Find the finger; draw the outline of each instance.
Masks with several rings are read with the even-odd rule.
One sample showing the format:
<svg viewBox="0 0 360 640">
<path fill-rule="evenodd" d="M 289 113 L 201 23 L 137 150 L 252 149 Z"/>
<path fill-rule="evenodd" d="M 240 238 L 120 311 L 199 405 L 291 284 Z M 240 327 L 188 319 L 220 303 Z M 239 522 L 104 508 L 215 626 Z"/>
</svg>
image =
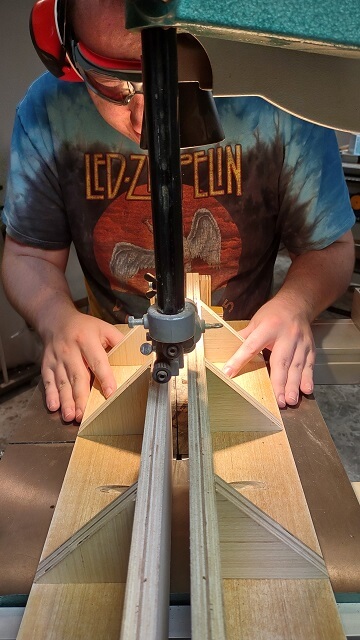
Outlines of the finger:
<svg viewBox="0 0 360 640">
<path fill-rule="evenodd" d="M 258 330 L 254 330 L 234 354 L 225 364 L 222 371 L 227 375 L 231 377 L 235 375 L 253 358 L 266 346 L 268 340 L 264 341 L 264 337 Z"/>
<path fill-rule="evenodd" d="M 116 327 L 108 323 L 104 323 L 105 327 L 103 336 L 102 341 L 104 348 L 112 348 L 121 342 L 124 336 Z"/>
<path fill-rule="evenodd" d="M 92 372 L 93 372 L 99 383 L 106 399 L 115 391 L 117 387 L 115 379 L 105 351 L 99 346 L 90 352 L 88 349 L 84 350 L 83 356 Z"/>
<path fill-rule="evenodd" d="M 270 378 L 278 405 L 281 408 L 285 408 L 286 404 L 285 391 L 289 370 L 294 354 L 296 348 L 296 344 L 291 346 L 286 342 L 277 342 L 273 349 L 270 358 Z"/>
<path fill-rule="evenodd" d="M 77 360 L 73 361 L 71 367 L 66 367 L 67 374 L 72 390 L 72 394 L 75 405 L 75 418 L 78 423 L 82 421 L 90 390 L 90 373 L 88 368 L 80 356 Z"/>
<path fill-rule="evenodd" d="M 315 361 L 315 349 L 312 349 L 308 355 L 306 361 L 302 374 L 300 386 L 301 391 L 305 394 L 308 395 L 312 393 L 314 389 L 313 375 L 314 371 Z"/>
<path fill-rule="evenodd" d="M 299 346 L 295 351 L 288 371 L 288 375 L 285 387 L 285 401 L 289 406 L 293 406 L 297 404 L 299 399 L 299 391 L 301 379 L 306 360 L 307 353 Z"/>
<path fill-rule="evenodd" d="M 66 371 L 63 366 L 59 366 L 55 373 L 55 379 L 56 385 L 59 395 L 60 400 L 61 410 L 62 417 L 65 422 L 72 422 L 75 418 L 75 404 L 73 396 L 71 384 Z"/>
<path fill-rule="evenodd" d="M 42 378 L 45 390 L 45 397 L 46 405 L 49 410 L 53 412 L 60 408 L 60 400 L 58 390 L 55 383 L 55 379 L 53 371 L 47 367 L 42 367 Z"/>
<path fill-rule="evenodd" d="M 285 390 L 285 397 L 287 404 L 292 405 L 297 404 L 299 397 L 299 389 L 307 394 L 312 393 L 313 389 L 313 369 L 315 362 L 315 347 L 312 338 L 308 339 L 305 338 L 298 346 L 295 352 L 289 369 L 288 378 Z"/>
<path fill-rule="evenodd" d="M 237 332 L 240 337 L 244 339 L 244 340 L 248 338 L 251 333 L 254 329 L 254 328 L 250 322 L 245 328 L 240 330 Z"/>
</svg>

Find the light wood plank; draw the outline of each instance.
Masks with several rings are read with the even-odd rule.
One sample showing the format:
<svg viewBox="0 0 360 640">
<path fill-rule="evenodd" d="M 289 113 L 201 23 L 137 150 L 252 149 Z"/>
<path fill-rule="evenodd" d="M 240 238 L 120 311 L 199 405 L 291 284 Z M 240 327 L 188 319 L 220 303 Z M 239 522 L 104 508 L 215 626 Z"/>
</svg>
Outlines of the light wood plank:
<svg viewBox="0 0 360 640">
<path fill-rule="evenodd" d="M 81 640 L 88 639 L 115 640 L 119 635 L 124 595 L 124 584 L 100 584 L 95 584 L 33 585 L 18 634 L 17 640 Z M 56 624 L 52 624 L 55 619 Z"/>
<path fill-rule="evenodd" d="M 307 559 L 320 552 L 284 430 L 266 434 L 255 431 L 246 433 L 224 432 L 210 435 L 203 344 L 202 339 L 194 352 L 188 356 L 190 371 L 190 452 L 191 566 L 192 572 L 193 640 L 215 640 L 241 638 L 256 640 L 269 640 L 268 631 L 281 640 L 339 640 L 343 637 L 328 579 L 221 580 L 219 534 L 213 462 L 219 475 L 234 487 L 228 490 L 237 504 L 248 507 L 246 532 L 261 548 L 261 553 L 276 537 L 278 557 L 282 561 L 284 543 L 298 557 L 306 546 Z M 102 577 L 94 568 L 100 566 L 109 580 L 123 580 L 123 572 L 111 572 L 112 540 L 117 539 L 126 547 L 130 525 L 122 523 L 116 529 L 116 515 L 104 527 L 104 515 L 120 502 L 119 494 L 138 479 L 142 436 L 96 436 L 83 433 L 77 440 L 42 558 L 52 553 L 51 562 L 58 554 L 70 557 L 80 541 L 79 557 L 88 566 L 82 575 L 79 561 L 58 579 L 67 579 L 72 570 L 75 579 L 97 579 L 98 598 L 93 590 L 94 585 L 34 585 L 32 593 L 39 594 L 38 605 L 29 607 L 27 615 L 31 625 L 36 620 L 48 634 L 42 637 L 54 639 L 76 637 L 67 631 L 73 626 L 80 638 L 95 637 L 119 639 L 123 596 L 117 588 L 118 605 L 109 591 L 108 604 L 116 614 L 111 616 L 107 635 L 97 630 L 100 601 L 104 605 Z M 166 624 L 163 611 L 167 610 L 165 568 L 158 573 L 159 559 L 163 548 L 168 558 L 168 524 L 164 524 L 171 510 L 158 505 L 158 519 L 149 526 L 145 516 L 153 517 L 145 498 L 141 511 L 142 531 L 133 537 L 143 543 L 134 542 L 135 565 L 140 560 L 140 572 L 146 566 L 142 584 L 128 585 L 130 603 L 135 622 L 121 638 L 161 638 Z M 111 366 L 119 368 L 119 388 L 124 385 L 123 393 L 139 380 L 138 367 L 148 368 L 149 359 L 140 355 L 140 346 L 145 339 L 143 327 L 136 327 L 109 355 Z M 241 413 L 252 411 L 257 401 L 270 411 L 267 396 L 270 384 L 263 358 L 260 354 L 244 371 L 242 390 L 245 408 L 238 408 Z M 98 413 L 107 430 L 112 427 L 121 393 L 109 403 L 98 396 L 88 414 Z M 232 532 L 238 529 L 238 516 L 222 501 L 219 506 L 220 528 L 225 521 L 222 544 L 234 544 Z M 210 366 L 212 374 L 230 389 L 219 373 L 226 360 L 219 328 L 204 335 L 220 342 L 220 348 L 211 342 L 208 353 L 218 355 Z M 148 457 L 144 495 L 149 496 L 152 482 L 161 476 L 166 455 L 153 467 L 153 456 Z M 51 607 L 56 596 L 68 607 L 70 619 L 65 635 L 61 636 L 63 611 L 52 615 Z M 241 342 L 236 333 L 227 333 L 226 348 L 231 356 Z M 99 541 L 101 549 L 108 548 L 109 553 L 99 560 L 100 555 L 83 552 Z M 198 300 L 197 278 L 190 275 L 190 296 Z M 177 490 L 182 501 L 188 493 L 187 482 L 180 481 Z M 246 403 L 248 388 L 255 389 L 256 402 Z M 326 613 L 325 628 L 333 634 L 320 635 L 324 609 Z M 145 543 L 151 551 L 145 564 L 141 563 Z M 146 627 L 137 626 L 137 604 Z M 229 568 L 233 557 L 239 554 L 234 548 L 226 562 Z M 214 322 L 213 312 L 205 310 L 207 321 Z M 253 547 L 252 558 L 259 566 L 259 555 Z M 70 595 L 77 600 L 72 607 L 67 605 Z M 158 523 L 163 534 L 155 540 Z M 91 532 L 90 545 L 86 544 L 86 532 Z M 170 493 L 164 490 L 163 497 L 166 504 Z M 82 625 L 78 624 L 84 610 L 86 617 Z M 106 530 L 106 536 L 96 537 L 101 529 Z M 162 493 L 154 490 L 155 502 Z M 301 615 L 292 612 L 295 606 L 299 607 Z M 133 375 L 132 383 L 127 384 L 130 371 Z M 156 629 L 153 636 L 148 634 L 149 628 Z M 110 615 L 104 607 L 106 621 Z M 29 603 L 35 602 L 32 594 Z"/>
<path fill-rule="evenodd" d="M 128 571 L 120 640 L 160 640 L 168 637 L 168 612 L 170 589 L 170 568 L 172 457 L 172 439 L 169 384 L 158 384 L 152 380 L 150 385 L 144 430 L 141 460 Z"/>
<path fill-rule="evenodd" d="M 345 636 L 338 616 L 333 594 L 328 580 L 236 580 L 224 579 L 223 585 L 226 619 L 227 640 L 345 640 Z"/>
</svg>

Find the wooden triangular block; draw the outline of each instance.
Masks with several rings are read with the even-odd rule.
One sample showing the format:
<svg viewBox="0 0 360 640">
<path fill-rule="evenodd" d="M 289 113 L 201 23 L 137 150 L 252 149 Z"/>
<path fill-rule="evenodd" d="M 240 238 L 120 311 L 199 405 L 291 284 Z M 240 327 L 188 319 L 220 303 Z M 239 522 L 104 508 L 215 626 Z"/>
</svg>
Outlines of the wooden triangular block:
<svg viewBox="0 0 360 640">
<path fill-rule="evenodd" d="M 35 583 L 51 584 L 98 583 L 125 583 L 126 579 L 137 489 L 137 482 L 100 512 L 78 531 L 46 558 L 40 562 L 35 578 Z"/>
<path fill-rule="evenodd" d="M 283 424 L 263 356 L 259 354 L 252 359 L 241 371 L 237 376 L 230 378 L 223 373 L 223 366 L 242 344 L 243 340 L 236 331 L 211 309 L 201 302 L 201 315 L 207 324 L 222 323 L 222 328 L 206 330 L 204 336 L 204 350 L 207 369 L 209 402 L 211 407 L 210 414 L 212 422 L 212 430 L 265 431 L 277 431 L 283 429 Z M 230 405 L 235 396 L 230 390 L 245 400 L 234 400 L 234 406 Z M 229 424 L 229 430 L 220 424 Z M 231 401 L 227 407 L 225 397 Z M 215 393 L 216 401 L 212 399 L 212 393 Z M 236 420 L 237 420 L 240 428 L 236 429 Z M 214 418 L 211 417 L 214 408 Z M 240 415 L 235 415 L 238 409 Z M 209 375 L 210 370 L 213 375 Z"/>
<path fill-rule="evenodd" d="M 250 394 L 238 384 L 237 379 L 231 379 L 223 374 L 219 367 L 205 359 L 207 380 L 209 412 L 211 431 L 246 431 L 271 432 L 283 430 L 282 421 L 278 410 L 272 406 L 269 408 L 255 397 Z"/>
<path fill-rule="evenodd" d="M 242 579 L 296 579 L 327 578 L 327 573 L 323 558 L 287 531 L 218 476 L 215 477 L 220 544 L 221 568 L 223 578 Z"/>
<path fill-rule="evenodd" d="M 146 364 L 139 367 L 111 367 L 119 385 L 118 389 L 106 400 L 96 382 L 92 388 L 78 435 L 84 437 L 104 435 L 141 435 L 143 431 L 150 378 L 150 363 L 148 359 Z M 126 373 L 131 374 L 129 378 L 121 383 Z"/>
<path fill-rule="evenodd" d="M 146 341 L 146 333 L 143 326 L 137 326 L 128 332 L 120 343 L 114 347 L 108 354 L 108 358 L 110 365 L 119 366 L 125 366 L 142 365 L 149 361 L 149 357 L 141 353 L 140 350 L 141 345 Z"/>
<path fill-rule="evenodd" d="M 210 308 L 204 302 L 200 301 L 201 317 L 208 323 L 212 324 L 214 323 L 224 325 L 220 328 L 205 330 L 204 337 L 204 343 L 205 357 L 213 362 L 226 362 L 241 345 L 244 340 L 224 319 L 219 316 Z M 263 356 L 259 354 L 252 359 L 252 363 L 256 364 L 260 368 L 265 367 Z"/>
</svg>

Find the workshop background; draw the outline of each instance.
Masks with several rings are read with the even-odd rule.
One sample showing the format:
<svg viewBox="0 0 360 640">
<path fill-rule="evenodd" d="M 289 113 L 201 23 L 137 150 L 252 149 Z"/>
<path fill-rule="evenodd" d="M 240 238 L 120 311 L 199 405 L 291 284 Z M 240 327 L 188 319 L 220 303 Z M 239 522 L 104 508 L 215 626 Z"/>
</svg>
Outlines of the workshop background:
<svg viewBox="0 0 360 640">
<path fill-rule="evenodd" d="M 19 422 L 21 416 L 40 379 L 39 372 L 41 353 L 41 345 L 36 335 L 7 302 L 0 282 L 0 459 L 5 449 L 8 441 Z M 28 86 L 44 69 L 32 46 L 28 29 L 28 18 L 34 0 L 18 0 L 13 3 L 0 2 L 0 23 L 3 27 L 0 43 L 0 77 L 3 87 L 1 105 L 0 132 L 0 205 L 3 205 L 10 141 L 15 108 Z M 359 384 L 321 385 L 315 386 L 315 396 L 331 434 L 350 480 L 360 482 L 360 429 Z M 352 154 L 355 136 L 338 134 L 339 146 L 344 153 L 343 160 L 344 170 L 350 193 L 360 192 L 360 159 Z M 74 300 L 85 310 L 84 301 L 86 294 L 81 271 L 74 251 L 72 251 L 67 271 L 67 275 Z M 360 286 L 359 263 L 359 249 L 358 245 L 356 266 L 348 293 L 329 310 L 324 313 L 324 317 L 349 318 L 353 286 Z M 285 251 L 281 250 L 276 265 L 274 289 L 280 286 L 289 265 L 289 259 Z M 354 236 L 359 246 L 360 240 L 360 221 L 354 226 Z M 0 236 L 0 260 L 3 248 L 3 232 Z"/>
</svg>

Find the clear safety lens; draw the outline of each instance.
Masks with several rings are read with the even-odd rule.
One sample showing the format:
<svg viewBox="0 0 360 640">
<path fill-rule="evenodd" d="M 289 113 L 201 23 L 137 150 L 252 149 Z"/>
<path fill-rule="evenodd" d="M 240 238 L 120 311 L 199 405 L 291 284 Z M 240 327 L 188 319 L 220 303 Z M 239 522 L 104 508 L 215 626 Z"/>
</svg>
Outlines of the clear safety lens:
<svg viewBox="0 0 360 640">
<path fill-rule="evenodd" d="M 85 77 L 88 84 L 101 95 L 105 97 L 120 103 L 128 103 L 135 94 L 135 89 L 132 83 L 128 81 L 122 80 L 111 75 L 103 73 L 94 69 L 85 71 Z"/>
</svg>

